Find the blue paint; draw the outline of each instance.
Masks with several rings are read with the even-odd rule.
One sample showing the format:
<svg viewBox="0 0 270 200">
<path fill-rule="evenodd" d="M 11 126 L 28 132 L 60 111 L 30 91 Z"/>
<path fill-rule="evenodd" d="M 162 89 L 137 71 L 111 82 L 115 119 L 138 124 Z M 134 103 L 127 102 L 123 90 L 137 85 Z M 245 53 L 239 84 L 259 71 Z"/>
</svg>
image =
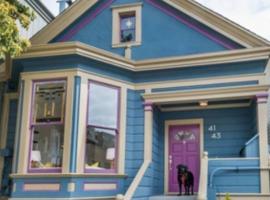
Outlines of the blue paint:
<svg viewBox="0 0 270 200">
<path fill-rule="evenodd" d="M 137 173 L 143 161 L 144 151 L 144 112 L 143 101 L 140 94 L 145 91 L 136 91 L 128 89 L 127 94 L 127 109 L 126 132 L 126 149 L 125 168 L 125 172 L 128 177 L 125 183 L 125 190 L 127 190 Z"/>
<path fill-rule="evenodd" d="M 185 90 L 203 89 L 220 88 L 227 87 L 244 86 L 253 85 L 257 85 L 258 83 L 258 81 L 244 81 L 242 82 L 234 82 L 226 83 L 208 84 L 204 85 L 186 86 L 175 87 L 163 88 L 156 88 L 152 89 L 152 92 L 164 92 L 182 90 L 182 91 Z"/>
<path fill-rule="evenodd" d="M 160 123 L 164 125 L 164 120 L 190 119 L 202 118 L 204 122 L 204 150 L 209 152 L 209 158 L 222 157 L 220 158 L 231 157 L 239 157 L 241 150 L 245 144 L 254 134 L 252 131 L 251 123 L 252 119 L 252 112 L 251 107 L 246 107 L 242 108 L 233 108 L 215 109 L 195 110 L 191 111 L 171 112 L 165 112 L 161 114 L 161 119 Z M 212 134 L 209 128 L 212 125 L 216 125 L 217 132 L 220 132 L 222 135 L 222 140 L 217 140 L 212 138 Z M 161 130 L 165 130 L 163 126 Z"/>
<path fill-rule="evenodd" d="M 77 154 L 78 136 L 79 117 L 80 107 L 80 95 L 81 77 L 79 76 L 75 76 L 74 79 L 74 92 L 73 101 L 72 120 L 72 128 L 71 139 L 70 164 L 70 171 L 71 173 L 75 173 L 76 172 L 77 164 Z"/>
<path fill-rule="evenodd" d="M 16 183 L 16 191 L 12 193 L 11 197 L 16 198 L 70 198 L 74 197 L 75 198 L 82 197 L 80 198 L 87 197 L 100 197 L 98 196 L 106 197 L 115 196 L 118 194 L 123 194 L 124 184 L 125 177 L 115 178 L 110 178 L 102 177 L 98 178 L 86 177 L 79 177 L 73 176 L 75 177 L 68 177 L 48 178 L 50 177 L 44 178 L 15 178 L 13 183 Z M 60 191 L 24 191 L 22 186 L 26 183 L 32 183 L 30 184 L 37 183 L 60 183 Z M 100 190 L 84 191 L 83 188 L 84 183 L 117 183 L 117 188 L 113 190 Z M 68 187 L 68 183 L 75 183 L 76 187 L 74 192 L 67 192 Z"/>
<path fill-rule="evenodd" d="M 259 135 L 257 134 L 249 140 L 245 145 L 244 152 L 245 157 L 259 157 Z"/>
<path fill-rule="evenodd" d="M 117 0 L 112 3 L 112 5 L 118 5 L 137 2 L 143 2 L 142 11 L 142 44 L 139 46 L 132 47 L 132 57 L 136 60 L 174 56 L 211 52 L 226 50 L 227 48 L 210 39 L 197 31 L 178 21 L 173 17 L 161 11 L 147 2 L 146 1 L 130 0 Z M 110 7 L 108 7 L 100 13 L 88 24 L 79 30 L 69 41 L 78 41 L 124 56 L 124 48 L 112 48 L 112 11 Z M 237 48 L 243 48 L 242 46 L 225 37 L 188 16 L 164 3 L 158 2 L 164 8 L 168 9 L 176 15 L 204 30 L 215 37 Z M 107 1 L 99 1 L 94 7 L 89 10 L 52 41 L 53 42 L 61 41 L 65 36 L 81 22 L 86 20 L 93 13 Z"/>
<path fill-rule="evenodd" d="M 163 132 L 160 132 L 160 128 L 159 119 L 160 111 L 156 108 L 154 108 L 153 113 L 153 134 L 152 149 L 153 147 L 152 154 L 152 162 L 148 168 L 139 185 L 134 194 L 133 198 L 134 200 L 138 200 L 144 198 L 148 198 L 149 196 L 160 195 L 164 193 L 164 150 L 163 152 L 164 146 L 164 136 Z"/>
<path fill-rule="evenodd" d="M 212 188 L 214 188 L 213 192 L 210 185 L 208 188 L 208 200 L 214 200 L 213 195 L 214 192 L 221 193 L 260 193 L 260 177 L 258 168 L 259 166 L 259 159 L 244 159 L 242 160 L 210 160 L 209 163 L 209 171 L 208 169 L 209 179 L 210 179 L 212 184 Z M 220 170 L 217 169 L 224 168 L 237 168 L 238 166 L 239 170 Z M 211 179 L 210 178 L 211 174 L 217 170 L 219 170 L 215 174 Z M 248 170 L 240 170 L 242 168 L 255 168 Z"/>
<path fill-rule="evenodd" d="M 11 152 L 13 152 L 14 145 L 14 141 L 16 129 L 17 109 L 17 100 L 10 100 L 9 110 L 8 113 L 9 113 L 8 118 L 7 141 L 6 139 L 6 149 L 7 149 Z M 10 194 L 11 190 L 11 180 L 9 176 L 11 174 L 12 166 L 13 156 L 11 153 L 11 155 L 4 158 L 4 166 L 3 171 L 2 182 L 1 184 L 2 186 L 0 191 L 2 195 L 7 196 Z"/>
<path fill-rule="evenodd" d="M 181 80 L 203 78 L 211 78 L 228 77 L 238 75 L 248 75 L 252 74 L 263 73 L 266 66 L 267 60 L 259 60 L 255 61 L 241 62 L 222 64 L 217 64 L 197 67 L 177 68 L 172 69 L 136 72 L 131 71 L 113 66 L 113 65 L 106 64 L 76 55 L 72 55 L 68 56 L 61 56 L 38 58 L 29 59 L 21 60 L 15 60 L 12 70 L 12 79 L 16 80 L 21 72 L 26 72 L 50 70 L 80 69 L 93 73 L 107 77 L 132 83 L 138 83 L 155 82 L 164 81 Z"/>
</svg>

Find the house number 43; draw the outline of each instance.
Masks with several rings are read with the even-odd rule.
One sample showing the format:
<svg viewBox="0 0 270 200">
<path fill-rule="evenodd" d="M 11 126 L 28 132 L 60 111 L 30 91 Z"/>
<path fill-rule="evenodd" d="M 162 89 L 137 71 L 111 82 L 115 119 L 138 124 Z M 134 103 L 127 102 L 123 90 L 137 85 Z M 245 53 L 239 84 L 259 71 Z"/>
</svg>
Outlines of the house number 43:
<svg viewBox="0 0 270 200">
<path fill-rule="evenodd" d="M 212 140 L 213 139 L 214 139 L 218 140 L 222 138 L 222 136 L 221 132 L 218 132 L 216 126 L 217 125 L 211 125 L 210 127 L 209 125 L 208 131 L 210 132 Z"/>
</svg>

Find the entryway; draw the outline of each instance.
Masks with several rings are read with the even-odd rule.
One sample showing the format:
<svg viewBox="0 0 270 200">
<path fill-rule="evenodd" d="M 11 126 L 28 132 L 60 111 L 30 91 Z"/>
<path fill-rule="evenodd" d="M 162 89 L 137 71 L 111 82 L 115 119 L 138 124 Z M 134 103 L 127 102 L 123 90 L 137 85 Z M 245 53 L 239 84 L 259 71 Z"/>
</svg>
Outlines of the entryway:
<svg viewBox="0 0 270 200">
<path fill-rule="evenodd" d="M 165 121 L 165 138 L 166 154 L 165 165 L 165 182 L 166 180 L 165 189 L 165 194 L 179 194 L 179 188 L 177 174 L 177 166 L 180 164 L 187 166 L 189 170 L 193 174 L 194 178 L 194 193 L 198 192 L 199 179 L 200 171 L 200 161 L 201 157 L 200 154 L 202 146 L 202 134 L 203 136 L 202 119 L 197 119 L 199 120 L 193 119 L 195 120 L 181 120 Z M 182 186 L 182 193 L 184 193 L 184 190 Z"/>
</svg>

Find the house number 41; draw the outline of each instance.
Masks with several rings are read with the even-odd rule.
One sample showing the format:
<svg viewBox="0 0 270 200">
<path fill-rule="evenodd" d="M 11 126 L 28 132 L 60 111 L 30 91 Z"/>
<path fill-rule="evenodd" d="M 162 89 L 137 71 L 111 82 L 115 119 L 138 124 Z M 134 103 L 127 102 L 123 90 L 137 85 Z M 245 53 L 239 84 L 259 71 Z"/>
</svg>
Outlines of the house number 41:
<svg viewBox="0 0 270 200">
<path fill-rule="evenodd" d="M 211 125 L 210 127 L 209 125 L 208 131 L 210 132 L 212 140 L 213 139 L 214 139 L 218 140 L 222 138 L 222 136 L 221 132 L 218 132 L 216 128 L 216 125 Z"/>
</svg>

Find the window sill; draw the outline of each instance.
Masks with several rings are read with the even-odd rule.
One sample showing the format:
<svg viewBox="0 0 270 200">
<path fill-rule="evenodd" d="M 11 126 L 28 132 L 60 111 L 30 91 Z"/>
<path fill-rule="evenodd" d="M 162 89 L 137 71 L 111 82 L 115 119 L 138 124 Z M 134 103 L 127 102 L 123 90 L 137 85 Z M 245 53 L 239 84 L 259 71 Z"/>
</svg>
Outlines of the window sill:
<svg viewBox="0 0 270 200">
<path fill-rule="evenodd" d="M 36 174 L 11 174 L 10 177 L 15 179 L 22 178 L 56 178 L 54 177 L 61 178 L 126 178 L 127 176 L 128 175 L 122 174 L 77 174 L 73 173 L 65 174 L 53 173 L 43 174 L 39 173 L 41 174 L 34 173 Z"/>
<path fill-rule="evenodd" d="M 112 44 L 112 48 L 120 48 L 127 47 L 136 46 L 140 46 L 141 44 L 141 42 L 140 41 L 137 41 L 133 42 L 128 42 L 124 43 Z"/>
</svg>

